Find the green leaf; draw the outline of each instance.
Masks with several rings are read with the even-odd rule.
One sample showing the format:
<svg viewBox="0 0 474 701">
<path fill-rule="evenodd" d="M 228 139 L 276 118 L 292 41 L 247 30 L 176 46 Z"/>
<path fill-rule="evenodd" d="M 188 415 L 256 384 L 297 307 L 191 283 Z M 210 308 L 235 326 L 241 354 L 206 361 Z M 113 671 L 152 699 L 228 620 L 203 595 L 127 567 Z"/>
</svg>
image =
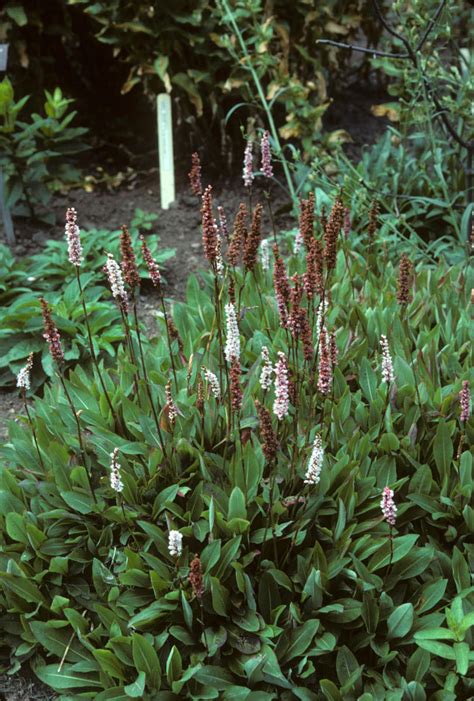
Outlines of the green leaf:
<svg viewBox="0 0 474 701">
<path fill-rule="evenodd" d="M 180 679 L 182 672 L 182 661 L 181 656 L 177 647 L 173 646 L 168 656 L 166 664 L 166 674 L 168 682 L 171 685 Z"/>
<path fill-rule="evenodd" d="M 92 497 L 86 494 L 72 491 L 61 491 L 61 496 L 68 506 L 84 515 L 91 513 L 94 509 L 94 502 Z"/>
<path fill-rule="evenodd" d="M 447 579 L 439 579 L 439 580 L 432 582 L 423 588 L 422 592 L 420 605 L 417 610 L 419 614 L 423 613 L 432 609 L 441 599 L 444 595 L 447 587 L 448 581 Z"/>
<path fill-rule="evenodd" d="M 132 683 L 124 687 L 124 690 L 129 697 L 134 698 L 143 698 L 144 694 L 145 687 L 146 681 L 146 675 L 144 671 L 140 671 L 135 681 Z"/>
<path fill-rule="evenodd" d="M 283 658 L 285 662 L 288 662 L 294 658 L 303 654 L 307 649 L 311 643 L 319 627 L 319 621 L 315 619 L 306 621 L 303 625 L 296 628 L 291 631 L 289 647 L 286 650 Z"/>
<path fill-rule="evenodd" d="M 392 564 L 402 559 L 414 546 L 419 537 L 417 534 L 408 534 L 408 535 L 397 537 L 393 539 L 393 551 Z M 369 572 L 373 572 L 376 570 L 389 564 L 391 553 L 390 543 L 388 541 L 383 543 L 376 553 L 371 558 L 367 566 Z"/>
<path fill-rule="evenodd" d="M 15 5 L 11 6 L 7 6 L 5 9 L 6 14 L 12 19 L 14 20 L 17 25 L 21 27 L 26 26 L 28 20 L 25 11 L 21 5 Z"/>
<path fill-rule="evenodd" d="M 367 358 L 363 357 L 360 364 L 359 373 L 359 380 L 360 386 L 364 395 L 370 402 L 374 401 L 376 397 L 377 385 L 378 383 L 376 374 Z"/>
<path fill-rule="evenodd" d="M 215 612 L 222 616 L 227 616 L 227 609 L 229 597 L 228 591 L 224 586 L 220 584 L 218 577 L 210 577 L 212 605 Z"/>
<path fill-rule="evenodd" d="M 454 448 L 450 433 L 451 433 L 448 425 L 442 418 L 439 423 L 433 445 L 433 453 L 435 462 L 442 480 L 449 475 L 451 465 L 454 451 Z"/>
<path fill-rule="evenodd" d="M 327 679 L 320 680 L 320 686 L 323 693 L 325 697 L 328 701 L 344 701 L 343 697 L 338 690 L 336 686 L 331 680 Z"/>
<path fill-rule="evenodd" d="M 457 672 L 462 675 L 466 675 L 468 670 L 469 664 L 469 658 L 470 648 L 467 642 L 459 642 L 454 644 L 454 650 L 456 665 Z"/>
<path fill-rule="evenodd" d="M 388 638 L 402 638 L 409 632 L 413 624 L 414 616 L 414 609 L 412 603 L 406 603 L 397 607 L 390 615 L 387 622 L 388 630 Z"/>
<path fill-rule="evenodd" d="M 339 681 L 341 685 L 345 684 L 351 675 L 359 669 L 359 665 L 357 659 L 347 646 L 342 646 L 339 650 L 336 657 L 336 670 Z"/>
<path fill-rule="evenodd" d="M 242 519 L 247 519 L 247 513 L 244 494 L 239 487 L 234 487 L 234 488 L 229 499 L 228 520 L 235 518 Z"/>
<path fill-rule="evenodd" d="M 116 678 L 120 680 L 125 680 L 125 675 L 124 668 L 112 651 L 105 649 L 93 650 L 94 656 L 100 664 L 102 670 L 107 674 L 113 678 Z"/>
<path fill-rule="evenodd" d="M 73 671 L 75 665 L 64 664 L 58 673 L 58 662 L 53 664 L 40 666 L 34 668 L 34 672 L 43 683 L 58 691 L 76 688 L 93 689 L 103 689 L 102 682 L 97 680 L 95 676 L 77 673 Z"/>
<path fill-rule="evenodd" d="M 218 690 L 219 691 L 223 690 L 231 686 L 235 683 L 230 673 L 226 670 L 218 666 L 209 665 L 204 666 L 195 673 L 194 678 L 200 683 Z"/>
<path fill-rule="evenodd" d="M 430 655 L 428 651 L 418 648 L 411 656 L 408 662 L 406 675 L 408 680 L 413 680 L 421 682 L 430 667 Z"/>
<path fill-rule="evenodd" d="M 161 685 L 161 671 L 160 662 L 156 651 L 149 641 L 143 636 L 134 632 L 132 640 L 132 654 L 134 663 L 137 670 L 145 673 L 148 683 L 152 689 L 159 690 Z"/>
<path fill-rule="evenodd" d="M 0 572 L 0 582 L 4 587 L 24 600 L 31 603 L 42 604 L 46 606 L 47 602 L 35 583 L 30 579 L 4 572 Z"/>
</svg>

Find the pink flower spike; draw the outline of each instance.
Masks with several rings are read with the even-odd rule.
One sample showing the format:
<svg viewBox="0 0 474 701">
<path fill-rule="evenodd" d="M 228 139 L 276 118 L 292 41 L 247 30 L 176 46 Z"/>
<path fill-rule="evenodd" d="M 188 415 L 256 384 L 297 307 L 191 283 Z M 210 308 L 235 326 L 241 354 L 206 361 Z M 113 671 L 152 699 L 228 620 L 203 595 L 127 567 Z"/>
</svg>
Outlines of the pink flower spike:
<svg viewBox="0 0 474 701">
<path fill-rule="evenodd" d="M 289 414 L 289 393 L 288 368 L 286 358 L 283 352 L 278 352 L 278 356 L 279 358 L 275 366 L 275 398 L 273 406 L 273 411 L 280 421 Z"/>
<path fill-rule="evenodd" d="M 322 394 L 327 395 L 329 392 L 332 382 L 333 377 L 330 350 L 326 328 L 324 326 L 321 330 L 319 342 L 320 352 L 317 387 Z"/>
<path fill-rule="evenodd" d="M 464 423 L 468 421 L 471 414 L 471 395 L 469 385 L 469 381 L 465 380 L 462 385 L 462 388 L 459 394 L 459 396 L 461 411 L 460 420 Z"/>
<path fill-rule="evenodd" d="M 383 495 L 380 504 L 384 518 L 390 526 L 394 526 L 396 522 L 397 507 L 394 502 L 394 494 L 393 490 L 386 486 L 383 491 Z"/>
<path fill-rule="evenodd" d="M 75 266 L 80 267 L 83 260 L 83 252 L 80 239 L 80 231 L 77 225 L 77 214 L 75 208 L 68 208 L 66 214 L 65 234 L 68 245 L 68 253 L 69 261 Z"/>
<path fill-rule="evenodd" d="M 271 153 L 270 143 L 269 139 L 270 135 L 268 131 L 264 131 L 261 141 L 261 169 L 264 176 L 268 178 L 273 178 L 272 158 Z"/>
<path fill-rule="evenodd" d="M 248 188 L 252 186 L 253 178 L 254 180 L 253 171 L 253 142 L 250 140 L 248 140 L 245 148 L 244 159 L 243 176 L 244 186 Z"/>
</svg>

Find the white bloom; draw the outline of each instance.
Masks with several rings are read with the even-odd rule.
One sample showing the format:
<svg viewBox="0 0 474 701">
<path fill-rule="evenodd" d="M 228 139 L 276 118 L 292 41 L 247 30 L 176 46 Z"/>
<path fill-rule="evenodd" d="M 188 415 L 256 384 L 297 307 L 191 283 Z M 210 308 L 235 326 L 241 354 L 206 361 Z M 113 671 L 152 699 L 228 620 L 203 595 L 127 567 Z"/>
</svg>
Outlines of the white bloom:
<svg viewBox="0 0 474 701">
<path fill-rule="evenodd" d="M 267 238 L 263 238 L 260 245 L 261 258 L 261 262 L 263 270 L 269 270 L 270 266 L 270 252 L 269 239 Z"/>
<path fill-rule="evenodd" d="M 179 531 L 175 530 L 169 530 L 169 536 L 168 549 L 170 554 L 174 557 L 180 557 L 182 553 L 182 547 L 183 535 Z"/>
<path fill-rule="evenodd" d="M 168 419 L 172 427 L 173 426 L 179 413 L 176 405 L 173 399 L 171 389 L 171 381 L 168 381 L 165 388 L 166 404 L 167 411 L 168 415 Z"/>
<path fill-rule="evenodd" d="M 231 363 L 233 358 L 240 358 L 240 339 L 235 307 L 231 302 L 230 302 L 225 305 L 226 319 L 226 342 L 224 352 L 225 357 L 228 363 Z"/>
<path fill-rule="evenodd" d="M 253 142 L 249 139 L 246 144 L 244 156 L 243 177 L 245 187 L 250 187 L 254 178 L 253 173 Z"/>
<path fill-rule="evenodd" d="M 223 277 L 224 271 L 224 264 L 222 256 L 222 239 L 220 233 L 217 233 L 216 238 L 216 257 L 215 262 L 217 275 L 220 277 Z"/>
<path fill-rule="evenodd" d="M 17 375 L 17 387 L 27 390 L 30 390 L 30 375 L 33 363 L 33 353 L 30 353 L 26 365 L 21 369 Z"/>
<path fill-rule="evenodd" d="M 303 238 L 300 230 L 298 230 L 298 231 L 295 238 L 293 250 L 294 254 L 298 254 L 301 249 L 303 242 Z"/>
<path fill-rule="evenodd" d="M 380 339 L 380 343 L 382 348 L 382 365 L 381 363 L 382 379 L 383 381 L 389 383 L 394 381 L 395 379 L 392 360 L 387 339 L 385 335 L 381 335 Z"/>
<path fill-rule="evenodd" d="M 209 385 L 211 392 L 216 399 L 219 399 L 221 395 L 220 385 L 217 376 L 209 370 L 203 366 L 203 371 L 205 378 Z"/>
<path fill-rule="evenodd" d="M 288 373 L 286 358 L 283 352 L 278 352 L 279 359 L 276 364 L 275 369 L 275 398 L 273 406 L 273 413 L 281 420 L 288 415 L 289 407 L 289 396 Z"/>
<path fill-rule="evenodd" d="M 383 491 L 382 501 L 381 499 L 380 505 L 383 515 L 385 519 L 391 526 L 395 526 L 396 520 L 397 508 L 394 502 L 394 491 L 388 487 L 385 487 Z"/>
<path fill-rule="evenodd" d="M 75 266 L 79 267 L 84 259 L 83 256 L 83 252 L 80 239 L 80 231 L 77 225 L 77 214 L 75 208 L 68 208 L 66 215 L 65 235 L 68 245 L 68 253 L 69 261 Z"/>
<path fill-rule="evenodd" d="M 125 289 L 122 273 L 120 267 L 114 258 L 109 252 L 105 266 L 105 268 L 112 294 L 116 298 L 120 300 L 126 305 L 128 301 L 127 293 Z"/>
<path fill-rule="evenodd" d="M 322 442 L 320 436 L 316 434 L 313 444 L 312 452 L 309 460 L 304 482 L 306 484 L 316 485 L 320 480 L 320 475 L 323 463 L 324 455 L 324 450 L 322 446 Z"/>
<path fill-rule="evenodd" d="M 267 390 L 271 388 L 274 369 L 269 357 L 269 352 L 267 346 L 262 346 L 261 353 L 262 359 L 264 363 L 260 374 L 260 384 L 263 390 Z"/>
<path fill-rule="evenodd" d="M 321 331 L 323 319 L 323 315 L 325 317 L 327 313 L 328 307 L 328 303 L 326 299 L 320 302 L 317 310 L 316 329 L 318 339 L 319 338 Z"/>
<path fill-rule="evenodd" d="M 121 466 L 118 460 L 118 455 L 119 451 L 116 447 L 110 455 L 111 459 L 110 470 L 110 485 L 113 490 L 118 493 L 122 492 L 124 486 L 120 474 Z"/>
</svg>

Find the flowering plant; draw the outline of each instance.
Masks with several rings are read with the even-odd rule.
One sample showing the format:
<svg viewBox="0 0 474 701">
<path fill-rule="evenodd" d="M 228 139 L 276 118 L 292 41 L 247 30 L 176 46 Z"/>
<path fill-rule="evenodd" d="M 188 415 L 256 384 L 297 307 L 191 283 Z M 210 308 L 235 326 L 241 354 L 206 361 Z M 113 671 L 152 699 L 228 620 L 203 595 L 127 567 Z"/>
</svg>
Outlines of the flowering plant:
<svg viewBox="0 0 474 701">
<path fill-rule="evenodd" d="M 108 299 L 121 316 L 122 340 L 111 368 L 98 363 L 66 372 L 56 343 L 67 353 L 69 342 L 44 313 L 57 381 L 45 386 L 43 398 L 30 399 L 22 369 L 21 387 L 27 415 L 12 425 L 0 472 L 0 620 L 4 643 L 2 654 L 12 667 L 29 662 L 38 677 L 67 698 L 121 699 L 318 699 L 441 698 L 465 697 L 470 689 L 473 596 L 471 591 L 472 467 L 473 422 L 466 412 L 473 379 L 469 356 L 469 323 L 466 300 L 472 284 L 472 270 L 417 264 L 400 282 L 399 251 L 385 252 L 375 233 L 370 245 L 379 254 L 367 265 L 365 231 L 354 211 L 349 239 L 341 235 L 345 203 L 343 192 L 326 215 L 306 201 L 301 250 L 288 254 L 263 211 L 252 245 L 263 235 L 275 243 L 268 267 L 256 255 L 249 268 L 244 259 L 253 221 L 247 207 L 240 206 L 235 227 L 229 226 L 229 252 L 222 235 L 223 273 L 214 265 L 220 232 L 209 191 L 202 212 L 209 270 L 189 280 L 186 300 L 160 316 L 160 336 L 147 340 L 134 313 L 134 279 L 147 268 L 160 286 L 153 255 L 142 264 L 124 233 L 113 285 L 121 272 L 120 294 Z M 421 632 L 439 628 L 453 609 L 464 630 L 445 656 L 439 643 L 427 643 Z"/>
</svg>

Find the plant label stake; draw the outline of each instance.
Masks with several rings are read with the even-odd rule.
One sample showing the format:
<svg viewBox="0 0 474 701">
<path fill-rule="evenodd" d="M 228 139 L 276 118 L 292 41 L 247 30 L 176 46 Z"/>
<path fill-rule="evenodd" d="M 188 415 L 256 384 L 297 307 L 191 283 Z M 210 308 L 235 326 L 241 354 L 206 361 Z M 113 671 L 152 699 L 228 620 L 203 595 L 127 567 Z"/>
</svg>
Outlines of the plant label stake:
<svg viewBox="0 0 474 701">
<path fill-rule="evenodd" d="M 161 200 L 161 208 L 168 209 L 170 204 L 175 201 L 175 187 L 174 166 L 173 143 L 172 124 L 171 99 L 168 94 L 162 93 L 157 96 L 157 118 L 159 150 L 160 190 Z"/>
<path fill-rule="evenodd" d="M 6 71 L 7 67 L 8 57 L 8 49 L 9 45 L 7 44 L 0 44 L 0 71 Z"/>
<path fill-rule="evenodd" d="M 6 202 L 5 195 L 5 188 L 3 171 L 0 168 L 0 208 L 7 242 L 10 246 L 16 242 L 11 214 Z M 0 44 L 0 71 L 6 71 L 8 56 L 8 44 Z"/>
</svg>

